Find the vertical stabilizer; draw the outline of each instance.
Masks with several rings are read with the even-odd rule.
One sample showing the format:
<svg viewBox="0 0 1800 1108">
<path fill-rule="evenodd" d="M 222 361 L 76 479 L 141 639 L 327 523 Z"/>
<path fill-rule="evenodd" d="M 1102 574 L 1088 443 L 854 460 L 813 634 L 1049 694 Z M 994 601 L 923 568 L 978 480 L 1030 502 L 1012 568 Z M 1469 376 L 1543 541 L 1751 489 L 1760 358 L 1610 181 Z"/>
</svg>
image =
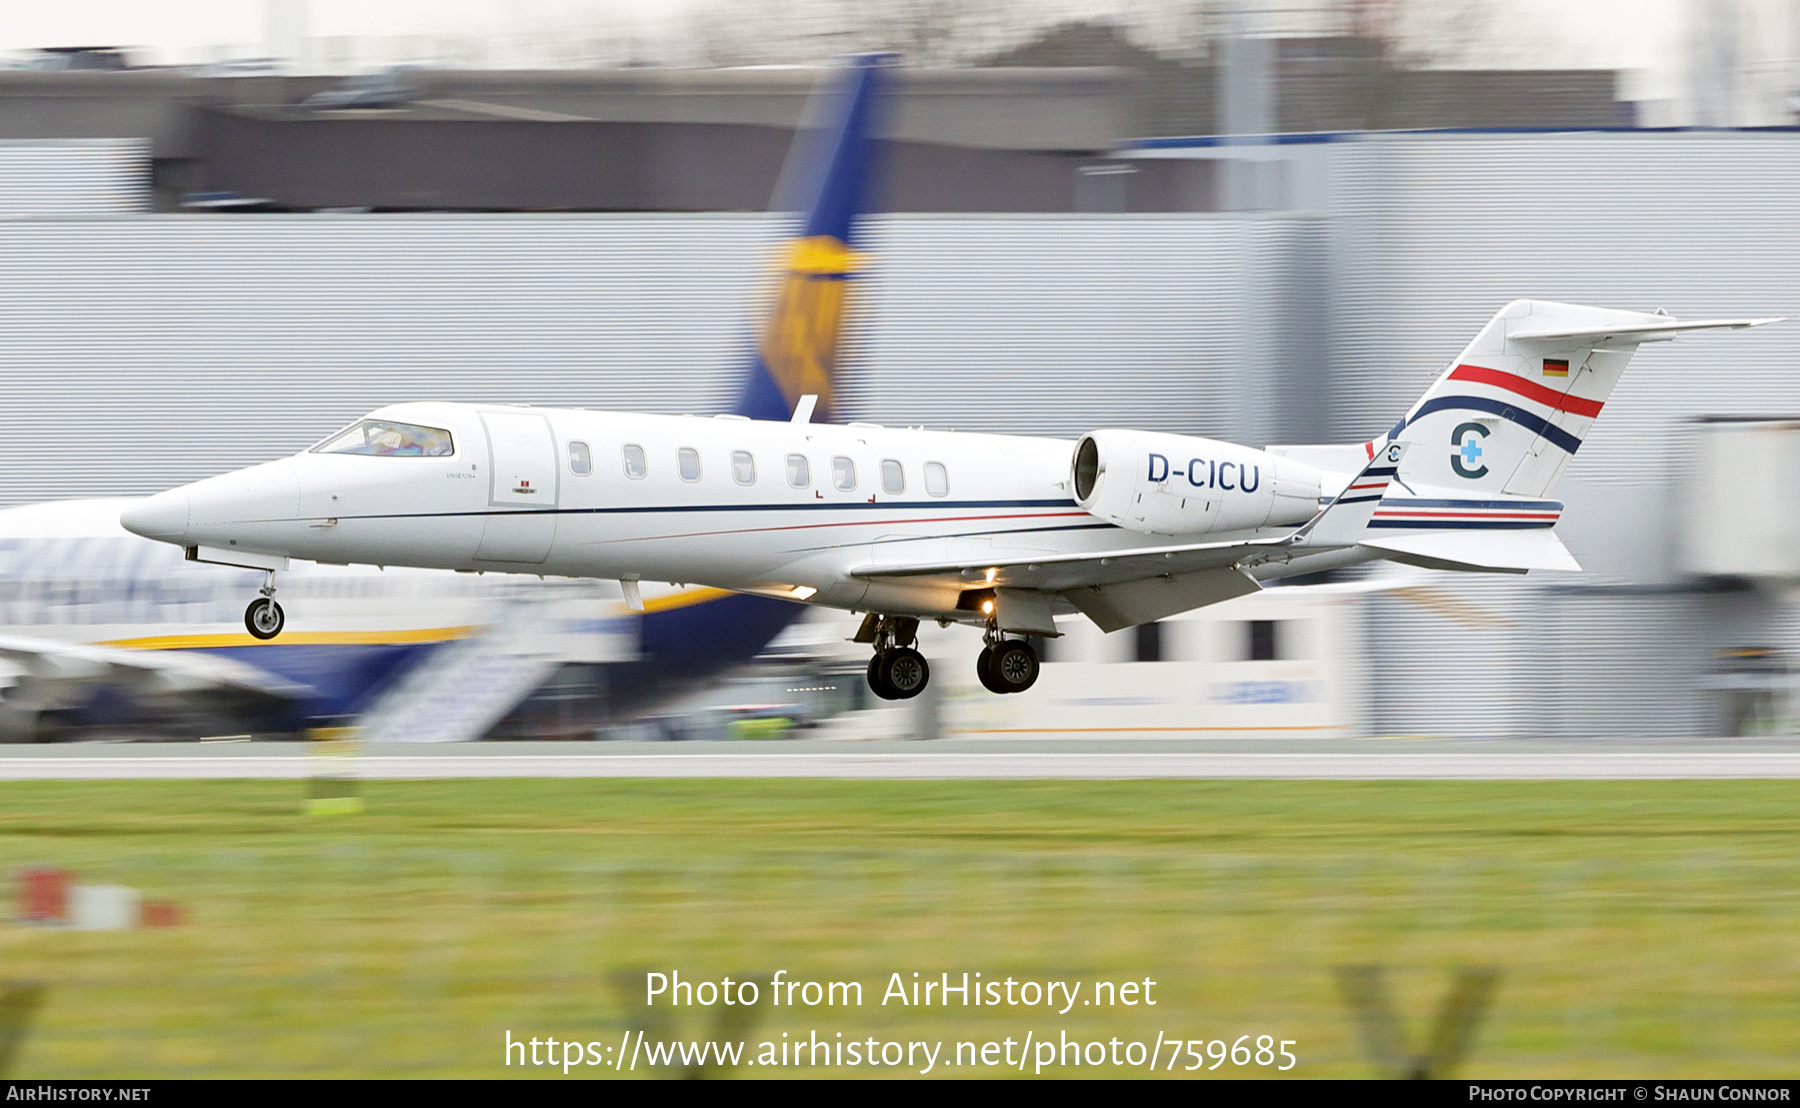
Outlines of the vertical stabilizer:
<svg viewBox="0 0 1800 1108">
<path fill-rule="evenodd" d="M 835 378 L 853 282 L 863 268 L 863 258 L 857 251 L 860 219 L 872 204 L 879 152 L 878 130 L 886 73 L 893 55 L 857 55 L 824 95 L 832 98 L 822 134 L 797 136 L 782 181 L 795 183 L 794 195 L 802 206 L 797 232 L 780 245 L 776 260 L 778 285 L 769 314 L 755 338 L 742 391 L 732 412 L 755 419 L 788 420 L 804 395 L 818 396 L 815 419 L 826 423 L 835 418 Z"/>
<path fill-rule="evenodd" d="M 1672 339 L 1681 331 L 1752 327 L 1775 319 L 1678 320 L 1664 313 L 1631 312 L 1519 299 L 1501 310 L 1387 436 L 1368 445 L 1371 455 L 1384 443 L 1402 436 L 1415 445 L 1398 475 L 1402 481 L 1493 496 L 1541 497 L 1551 490 L 1588 434 L 1640 343 Z"/>
</svg>

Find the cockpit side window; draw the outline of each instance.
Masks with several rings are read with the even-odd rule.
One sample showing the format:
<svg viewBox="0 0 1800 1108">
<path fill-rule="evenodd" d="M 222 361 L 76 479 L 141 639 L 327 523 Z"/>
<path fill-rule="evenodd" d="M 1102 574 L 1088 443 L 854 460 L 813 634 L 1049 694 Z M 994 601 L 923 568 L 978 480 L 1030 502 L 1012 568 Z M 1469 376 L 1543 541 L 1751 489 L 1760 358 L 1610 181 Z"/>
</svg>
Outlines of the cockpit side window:
<svg viewBox="0 0 1800 1108">
<path fill-rule="evenodd" d="M 446 430 L 384 420 L 362 420 L 315 448 L 313 452 L 375 456 L 447 457 L 454 453 L 451 433 Z"/>
</svg>

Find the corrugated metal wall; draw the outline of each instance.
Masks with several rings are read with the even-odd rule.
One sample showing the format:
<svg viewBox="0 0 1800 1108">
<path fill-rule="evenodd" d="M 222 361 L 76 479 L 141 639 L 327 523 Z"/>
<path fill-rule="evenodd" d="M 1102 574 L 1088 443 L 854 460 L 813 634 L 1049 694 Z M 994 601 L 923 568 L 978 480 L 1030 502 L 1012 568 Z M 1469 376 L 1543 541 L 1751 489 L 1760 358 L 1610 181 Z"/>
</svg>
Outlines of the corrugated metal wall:
<svg viewBox="0 0 1800 1108">
<path fill-rule="evenodd" d="M 1336 438 L 1356 439 L 1387 429 L 1492 314 L 1512 298 L 1529 297 L 1644 310 L 1664 307 L 1678 317 L 1786 314 L 1800 309 L 1800 142 L 1790 133 L 1373 135 L 1331 144 L 1333 413 Z M 1556 493 L 1572 505 L 1561 530 L 1591 573 L 1477 580 L 1449 578 L 1444 586 L 1508 614 L 1516 630 L 1465 628 L 1392 597 L 1375 600 L 1371 650 L 1398 649 L 1408 664 L 1375 671 L 1374 710 L 1380 730 L 1456 734 L 1659 735 L 1707 733 L 1718 725 L 1717 693 L 1704 686 L 1721 648 L 1755 644 L 1800 650 L 1793 614 L 1776 595 L 1710 593 L 1676 575 L 1667 545 L 1682 421 L 1698 414 L 1800 413 L 1800 322 L 1755 331 L 1699 336 L 1643 347 Z"/>
<path fill-rule="evenodd" d="M 1379 136 L 1332 144 L 1334 195 L 1339 224 L 1333 276 L 1335 432 L 1350 441 L 1390 426 L 1496 310 L 1520 296 L 1646 311 L 1662 306 L 1677 317 L 1784 314 L 1800 309 L 1800 142 L 1794 134 L 1694 133 Z M 1571 471 L 1587 481 L 1633 480 L 1659 470 L 1667 462 L 1660 443 L 1676 421 L 1697 413 L 1752 414 L 1800 411 L 1800 324 L 1746 333 L 1699 336 L 1643 347 Z"/>
<path fill-rule="evenodd" d="M 151 190 L 151 144 L 149 139 L 123 138 L 88 139 L 0 140 L 0 217 L 113 214 L 149 211 Z"/>
<path fill-rule="evenodd" d="M 1231 435 L 1248 442 L 1277 441 L 1296 420 L 1275 402 L 1286 363 L 1302 364 L 1322 373 L 1324 349 L 1294 349 L 1288 321 L 1322 308 L 1323 281 L 1296 280 L 1295 254 L 1322 255 L 1326 224 L 1313 217 L 1149 216 L 1103 215 L 1040 217 L 897 216 L 884 221 L 874 243 L 880 266 L 857 345 L 850 406 L 860 419 L 976 430 L 1075 436 L 1098 427 L 1129 426 L 1206 435 Z"/>
<path fill-rule="evenodd" d="M 0 366 L 6 403 L 0 409 L 0 504 L 75 496 L 143 493 L 299 449 L 372 407 L 404 399 L 490 400 L 662 411 L 713 410 L 732 398 L 764 248 L 776 226 L 767 217 L 737 215 L 285 216 L 190 216 L 0 223 Z M 1248 317 L 1276 335 L 1296 293 L 1285 279 L 1284 250 L 1322 237 L 1316 220 L 1200 217 L 891 217 L 878 228 L 879 261 L 853 345 L 845 416 L 895 423 L 1074 435 L 1107 423 L 1216 434 L 1256 424 L 1286 348 L 1236 324 Z"/>
</svg>

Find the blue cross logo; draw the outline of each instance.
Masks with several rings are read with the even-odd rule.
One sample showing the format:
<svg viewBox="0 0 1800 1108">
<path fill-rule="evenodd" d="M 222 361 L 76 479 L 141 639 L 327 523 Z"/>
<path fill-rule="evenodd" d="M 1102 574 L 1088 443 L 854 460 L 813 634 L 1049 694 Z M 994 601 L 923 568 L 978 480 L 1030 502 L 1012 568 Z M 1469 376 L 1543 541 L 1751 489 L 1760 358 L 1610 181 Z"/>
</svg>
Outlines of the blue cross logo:
<svg viewBox="0 0 1800 1108">
<path fill-rule="evenodd" d="M 1450 440 L 1455 449 L 1450 456 L 1451 466 L 1457 475 L 1466 479 L 1479 479 L 1490 472 L 1487 466 L 1478 463 L 1485 453 L 1479 441 L 1491 432 L 1488 428 L 1477 422 L 1465 422 L 1456 427 Z M 1464 438 L 1472 433 L 1472 437 Z"/>
</svg>

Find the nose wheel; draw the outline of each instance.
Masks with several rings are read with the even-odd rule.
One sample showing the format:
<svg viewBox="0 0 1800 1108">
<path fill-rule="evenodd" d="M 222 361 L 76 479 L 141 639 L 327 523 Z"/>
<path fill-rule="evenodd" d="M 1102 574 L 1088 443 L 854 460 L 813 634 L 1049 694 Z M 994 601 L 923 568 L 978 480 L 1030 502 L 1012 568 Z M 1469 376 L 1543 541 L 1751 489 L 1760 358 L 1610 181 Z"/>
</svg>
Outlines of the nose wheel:
<svg viewBox="0 0 1800 1108">
<path fill-rule="evenodd" d="M 271 598 L 263 597 L 252 602 L 245 611 L 245 622 L 248 632 L 254 637 L 260 640 L 274 639 L 283 629 L 285 622 L 285 615 L 280 605 Z"/>
<path fill-rule="evenodd" d="M 266 582 L 260 591 L 262 595 L 250 603 L 245 612 L 245 625 L 250 635 L 259 640 L 270 640 L 279 635 L 285 624 L 285 614 L 279 604 L 274 600 L 275 588 L 275 573 L 270 570 Z"/>
<path fill-rule="evenodd" d="M 917 620 L 909 617 L 873 617 L 864 623 L 869 629 L 871 637 L 858 639 L 874 642 L 876 650 L 867 667 L 867 678 L 870 688 L 878 697 L 888 700 L 910 699 L 920 694 L 929 683 L 930 671 L 926 659 L 912 644 L 916 638 Z"/>
</svg>

